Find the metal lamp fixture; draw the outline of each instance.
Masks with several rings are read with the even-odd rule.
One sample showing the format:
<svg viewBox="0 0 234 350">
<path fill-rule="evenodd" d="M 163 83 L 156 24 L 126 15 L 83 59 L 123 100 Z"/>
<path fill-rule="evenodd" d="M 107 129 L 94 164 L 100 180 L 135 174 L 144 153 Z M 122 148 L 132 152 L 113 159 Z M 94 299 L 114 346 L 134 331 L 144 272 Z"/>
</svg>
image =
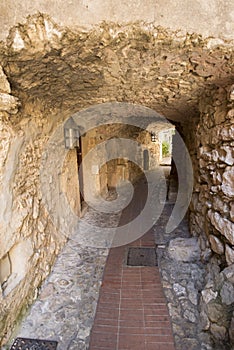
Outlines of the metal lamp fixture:
<svg viewBox="0 0 234 350">
<path fill-rule="evenodd" d="M 64 126 L 64 135 L 65 147 L 66 149 L 70 149 L 79 148 L 79 136 L 80 138 L 79 128 L 75 122 L 72 117 L 68 119 Z"/>
<path fill-rule="evenodd" d="M 151 140 L 152 142 L 156 142 L 157 138 L 155 133 L 153 132 L 151 132 Z"/>
</svg>

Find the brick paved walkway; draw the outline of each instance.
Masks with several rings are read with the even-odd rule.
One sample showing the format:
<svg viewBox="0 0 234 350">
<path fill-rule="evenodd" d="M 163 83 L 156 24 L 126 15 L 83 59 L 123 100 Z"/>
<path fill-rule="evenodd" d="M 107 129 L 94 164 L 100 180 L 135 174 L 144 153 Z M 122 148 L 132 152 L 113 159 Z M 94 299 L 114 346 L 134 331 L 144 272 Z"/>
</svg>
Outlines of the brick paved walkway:
<svg viewBox="0 0 234 350">
<path fill-rule="evenodd" d="M 154 247 L 155 245 L 153 234 L 149 232 L 140 239 L 126 246 L 111 249 L 107 261 L 104 273 L 94 324 L 92 329 L 89 350 L 175 350 L 170 318 L 160 279 L 159 269 L 155 266 L 151 267 L 135 267 L 127 266 L 125 262 L 126 252 L 129 246 L 140 247 Z M 122 222 L 126 222 L 126 217 L 132 217 L 132 211 L 136 212 L 136 202 L 140 211 L 145 199 L 142 190 L 140 186 L 136 192 L 136 198 L 123 214 Z"/>
</svg>

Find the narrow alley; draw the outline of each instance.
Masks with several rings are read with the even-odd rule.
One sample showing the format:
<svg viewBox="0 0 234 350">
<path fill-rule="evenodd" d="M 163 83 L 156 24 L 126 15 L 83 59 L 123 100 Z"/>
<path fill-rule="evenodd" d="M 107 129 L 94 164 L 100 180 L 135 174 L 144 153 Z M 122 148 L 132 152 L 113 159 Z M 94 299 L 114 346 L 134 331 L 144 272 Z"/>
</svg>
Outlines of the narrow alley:
<svg viewBox="0 0 234 350">
<path fill-rule="evenodd" d="M 179 239 L 185 243 L 195 239 L 190 238 L 186 218 L 175 231 L 169 234 L 165 234 L 165 227 L 174 204 L 168 200 L 160 219 L 151 230 L 139 239 L 127 245 L 110 249 L 109 254 L 107 249 L 82 247 L 74 239 L 70 239 L 60 255 L 49 277 L 44 284 L 38 298 L 15 336 L 26 338 L 54 340 L 58 342 L 58 350 L 103 350 L 112 349 L 120 350 L 131 349 L 148 350 L 152 349 L 157 350 L 213 349 L 210 344 L 210 338 L 199 330 L 199 316 L 197 308 L 199 291 L 202 287 L 204 268 L 199 260 L 198 255 L 190 259 L 196 247 L 196 243 L 187 246 L 187 250 L 192 249 L 188 255 L 187 261 L 176 261 L 170 257 L 169 251 L 170 245 L 174 240 Z M 133 200 L 123 212 L 102 217 L 90 208 L 82 220 L 99 222 L 100 226 L 104 225 L 119 226 L 130 220 L 141 211 L 146 199 L 146 185 L 144 178 L 136 184 Z M 138 261 L 139 266 L 131 266 L 128 262 L 128 254 L 129 248 L 141 248 L 150 249 L 157 253 L 157 258 L 142 264 Z M 164 168 L 168 176 L 168 167 Z M 148 264 L 152 266 L 143 266 Z"/>
</svg>

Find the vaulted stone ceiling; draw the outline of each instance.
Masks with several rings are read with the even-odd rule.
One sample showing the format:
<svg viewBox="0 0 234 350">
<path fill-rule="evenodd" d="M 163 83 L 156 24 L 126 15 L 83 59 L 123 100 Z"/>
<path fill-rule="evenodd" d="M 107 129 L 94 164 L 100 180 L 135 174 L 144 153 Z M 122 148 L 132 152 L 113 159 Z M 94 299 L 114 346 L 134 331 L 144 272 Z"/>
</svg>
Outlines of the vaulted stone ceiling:
<svg viewBox="0 0 234 350">
<path fill-rule="evenodd" d="M 59 27 L 46 15 L 39 14 L 28 18 L 27 22 L 12 29 L 6 44 L 1 44 L 1 57 L 4 69 L 12 86 L 12 94 L 18 97 L 22 103 L 42 103 L 45 109 L 49 110 L 53 108 L 70 114 L 93 104 L 111 101 L 129 102 L 143 105 L 151 108 L 172 120 L 187 122 L 198 115 L 198 100 L 207 89 L 213 89 L 215 85 L 227 85 L 233 78 L 233 57 L 232 46 L 226 42 L 224 46 L 219 46 L 219 40 L 212 38 L 204 39 L 196 34 L 185 35 L 179 32 L 170 32 L 160 27 L 147 26 L 140 23 L 123 26 L 112 24 L 103 23 L 89 31 L 72 31 L 66 28 Z"/>
</svg>

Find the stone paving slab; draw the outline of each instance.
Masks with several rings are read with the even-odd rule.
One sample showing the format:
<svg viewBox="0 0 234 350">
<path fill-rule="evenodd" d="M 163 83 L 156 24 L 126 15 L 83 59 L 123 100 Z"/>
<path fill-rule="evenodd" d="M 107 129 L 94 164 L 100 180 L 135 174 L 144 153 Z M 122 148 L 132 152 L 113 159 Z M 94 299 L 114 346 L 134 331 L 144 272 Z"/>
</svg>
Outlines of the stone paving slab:
<svg viewBox="0 0 234 350">
<path fill-rule="evenodd" d="M 101 279 L 107 256 L 108 250 L 102 249 L 82 248 L 82 254 L 79 245 L 69 241 L 62 253 L 59 257 L 50 276 L 45 283 L 37 300 L 32 307 L 29 314 L 23 323 L 19 332 L 18 336 L 43 339 L 58 340 L 58 350 L 71 349 L 87 349 L 87 345 L 89 341 L 89 334 L 93 322 Z"/>
<path fill-rule="evenodd" d="M 92 248 L 79 245 L 75 239 L 70 239 L 58 258 L 56 263 L 50 275 L 44 283 L 39 296 L 33 305 L 15 336 L 54 340 L 59 341 L 58 350 L 85 350 L 89 349 L 90 332 L 93 325 L 103 273 L 109 250 L 104 248 Z M 162 284 L 161 291 L 166 297 L 170 318 L 157 309 L 158 315 L 150 304 L 151 314 L 145 316 L 144 320 L 145 324 L 156 324 L 159 320 L 167 329 L 172 321 L 175 344 L 177 350 L 213 350 L 208 336 L 200 331 L 200 322 L 197 302 L 203 281 L 204 267 L 199 260 L 195 261 L 179 262 L 172 259 L 169 253 L 169 244 L 176 238 L 190 239 L 186 220 L 175 230 L 169 234 L 165 234 L 165 227 L 172 209 L 172 204 L 167 204 L 160 219 L 153 228 L 155 239 L 151 233 L 144 242 L 144 246 L 158 245 L 157 254 Z M 112 308 L 111 312 L 103 308 L 101 316 L 103 320 L 108 316 L 108 321 L 101 326 L 110 326 L 114 329 L 119 323 L 126 326 L 126 322 L 134 322 L 134 327 L 138 327 L 140 338 L 141 326 L 141 319 L 125 319 L 124 313 L 119 320 L 114 314 L 119 312 L 119 308 Z M 147 277 L 144 281 L 145 288 L 142 295 L 142 301 L 153 297 L 152 280 L 153 276 L 148 276 L 141 273 L 141 278 Z M 95 212 L 89 210 L 83 218 L 90 222 L 101 222 L 100 231 L 107 217 L 103 218 Z M 109 296 L 110 288 L 107 283 L 105 287 L 105 302 L 115 303 L 120 296 L 120 291 L 117 289 Z M 114 214 L 108 218 L 109 223 L 117 226 L 120 219 L 120 214 Z M 133 298 L 131 290 L 122 290 L 123 303 L 127 299 Z M 131 283 L 131 278 L 138 278 L 138 276 L 129 276 L 126 269 L 126 275 L 123 276 L 125 285 Z M 112 281 L 112 286 L 119 283 L 120 276 L 116 274 Z M 128 246 L 142 246 L 142 239 L 132 243 Z M 125 348 L 128 341 L 127 336 L 123 331 L 123 340 L 125 337 Z M 139 293 L 138 289 L 135 284 L 134 291 L 135 297 Z M 154 345 L 149 342 L 148 350 L 155 349 Z M 127 309 L 126 316 L 130 314 L 131 310 Z M 111 258 L 112 249 L 107 259 Z M 147 338 L 152 340 L 152 335 Z M 137 344 L 133 348 L 137 350 Z M 6 346 L 1 350 L 7 350 Z"/>
</svg>

